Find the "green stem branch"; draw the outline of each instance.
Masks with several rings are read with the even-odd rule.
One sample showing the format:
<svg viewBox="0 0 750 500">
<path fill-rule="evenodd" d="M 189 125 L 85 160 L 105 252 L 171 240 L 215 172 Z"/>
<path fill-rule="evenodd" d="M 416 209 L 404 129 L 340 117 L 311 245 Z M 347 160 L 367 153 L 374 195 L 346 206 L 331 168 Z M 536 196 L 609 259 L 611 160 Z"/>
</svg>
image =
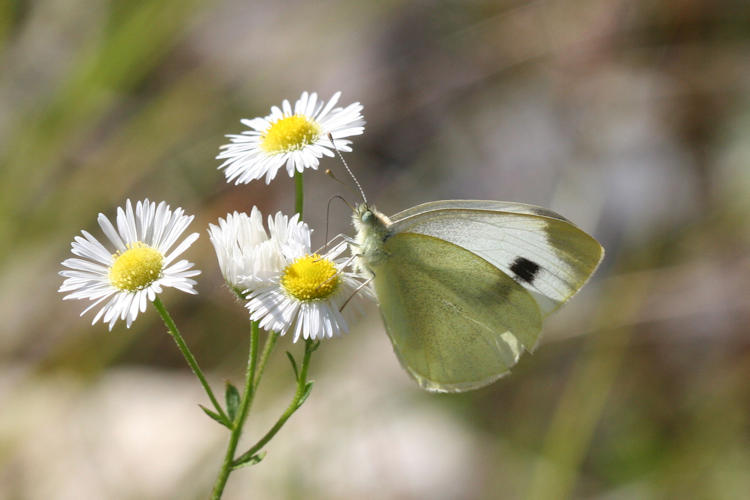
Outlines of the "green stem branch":
<svg viewBox="0 0 750 500">
<path fill-rule="evenodd" d="M 250 349 L 243 394 L 241 399 L 239 411 L 232 423 L 232 431 L 222 467 L 215 483 L 211 498 L 216 500 L 220 499 L 232 468 L 233 459 L 242 431 L 243 426 L 248 414 L 255 392 L 255 386 L 253 382 L 255 378 L 257 362 L 257 354 L 259 339 L 259 330 L 258 323 L 254 321 L 251 325 Z"/>
<path fill-rule="evenodd" d="M 302 172 L 295 171 L 294 177 L 295 181 L 295 211 L 299 216 L 299 220 L 302 220 L 303 214 L 303 203 L 304 199 L 303 190 L 303 176 Z"/>
<path fill-rule="evenodd" d="M 161 316 L 168 330 L 191 369 L 198 378 L 215 409 L 218 413 L 225 421 L 229 422 L 229 418 L 226 414 L 216 398 L 196 360 L 186 344 L 177 327 L 158 296 L 152 302 Z"/>
<path fill-rule="evenodd" d="M 278 333 L 272 331 L 269 332 L 265 342 L 263 352 L 259 364 L 257 368 L 257 372 L 255 377 L 253 390 L 257 390 L 259 384 L 265 368 L 265 366 L 270 354 L 274 347 L 279 336 Z"/>
<path fill-rule="evenodd" d="M 240 464 L 248 460 L 252 457 L 273 438 L 297 409 L 299 409 L 302 398 L 306 395 L 308 382 L 307 381 L 307 374 L 311 356 L 317 347 L 317 342 L 306 339 L 305 353 L 297 382 L 297 386 L 294 397 L 285 411 L 269 431 L 253 446 L 234 461 L 235 464 Z"/>
<path fill-rule="evenodd" d="M 234 467 L 247 463 L 255 456 L 256 452 L 272 439 L 290 417 L 299 407 L 309 393 L 310 387 L 307 381 L 307 373 L 311 355 L 317 347 L 317 343 L 310 340 L 306 341 L 305 352 L 301 370 L 297 379 L 297 388 L 292 402 L 273 427 L 246 453 L 234 460 L 234 456 L 246 419 L 269 357 L 279 335 L 275 332 L 268 332 L 259 363 L 257 358 L 259 338 L 259 327 L 257 322 L 252 322 L 252 328 L 249 358 L 244 390 L 240 403 L 239 411 L 231 426 L 231 433 L 223 463 L 212 492 L 212 499 L 217 500 L 221 498 L 229 476 Z M 295 172 L 295 210 L 301 221 L 303 214 L 303 177 L 301 172 Z M 216 399 L 211 394 L 212 402 Z M 241 298 L 242 294 L 235 290 Z"/>
</svg>

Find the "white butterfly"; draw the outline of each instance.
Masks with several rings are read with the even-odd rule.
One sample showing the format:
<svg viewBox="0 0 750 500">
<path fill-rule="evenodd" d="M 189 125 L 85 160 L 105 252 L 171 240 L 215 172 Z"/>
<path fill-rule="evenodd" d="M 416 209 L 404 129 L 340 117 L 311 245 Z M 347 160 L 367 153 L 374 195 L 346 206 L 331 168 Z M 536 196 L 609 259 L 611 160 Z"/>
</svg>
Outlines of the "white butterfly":
<svg viewBox="0 0 750 500">
<path fill-rule="evenodd" d="M 544 318 L 573 296 L 593 274 L 603 257 L 604 249 L 595 239 L 556 212 L 529 205 L 497 201 L 450 200 L 427 203 L 410 208 L 388 218 L 365 202 L 354 209 L 353 220 L 357 233 L 353 249 L 359 267 L 371 274 L 385 325 L 401 363 L 423 388 L 431 391 L 458 392 L 479 388 L 503 377 L 518 360 L 523 350 L 532 350 L 537 343 Z"/>
</svg>

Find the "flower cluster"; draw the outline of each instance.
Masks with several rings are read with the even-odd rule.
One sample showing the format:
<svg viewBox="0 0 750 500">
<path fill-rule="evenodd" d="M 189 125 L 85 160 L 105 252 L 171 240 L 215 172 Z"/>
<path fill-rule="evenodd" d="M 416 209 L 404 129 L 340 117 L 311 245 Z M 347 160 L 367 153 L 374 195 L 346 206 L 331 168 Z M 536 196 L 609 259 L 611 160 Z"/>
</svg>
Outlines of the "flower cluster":
<svg viewBox="0 0 750 500">
<path fill-rule="evenodd" d="M 281 213 L 268 218 L 266 231 L 260 210 L 254 206 L 249 214 L 234 212 L 208 227 L 209 238 L 215 249 L 222 275 L 230 288 L 245 301 L 251 319 L 267 330 L 283 334 L 290 331 L 294 340 L 330 338 L 349 331 L 345 315 L 357 309 L 356 301 L 349 305 L 352 296 L 370 293 L 359 274 L 350 270 L 350 260 L 340 257 L 346 248 L 345 242 L 321 253 L 311 252 L 311 228 L 296 215 L 289 217 Z M 194 217 L 185 215 L 181 207 L 173 210 L 164 202 L 157 204 L 146 199 L 117 209 L 116 226 L 102 213 L 97 220 L 109 244 L 108 248 L 85 230 L 72 241 L 72 253 L 78 257 L 65 260 L 60 274 L 66 278 L 58 291 L 68 293 L 63 299 L 87 299 L 91 302 L 83 313 L 101 305 L 91 324 L 101 320 L 112 328 L 118 319 L 126 321 L 127 328 L 167 286 L 194 294 L 196 282 L 191 278 L 199 274 L 187 260 L 174 261 L 199 237 L 195 232 L 178 242 Z M 317 169 L 321 156 L 334 156 L 334 149 L 351 152 L 349 137 L 363 133 L 362 105 L 356 102 L 345 107 L 336 107 L 341 93 L 336 93 L 327 102 L 318 99 L 317 93 L 303 92 L 293 108 L 286 99 L 266 117 L 242 121 L 250 130 L 229 137 L 231 143 L 223 146 L 218 157 L 228 182 L 244 183 L 263 178 L 268 184 L 284 165 L 290 176 L 307 168 Z"/>
<path fill-rule="evenodd" d="M 360 276 L 347 270 L 349 260 L 339 257 L 346 248 L 345 242 L 320 255 L 311 251 L 311 229 L 295 215 L 290 218 L 279 212 L 273 217 L 268 216 L 268 234 L 264 228 L 259 210 L 254 206 L 250 215 L 237 213 L 230 214 L 217 225 L 210 225 L 209 233 L 226 283 L 245 300 L 252 321 L 257 321 L 265 330 L 292 333 L 294 341 L 300 338 L 313 340 L 338 336 L 348 331 L 347 323 L 340 310 L 361 284 Z M 347 307 L 346 312 L 352 311 L 353 307 Z"/>
<path fill-rule="evenodd" d="M 236 468 L 260 462 L 264 454 L 259 452 L 309 396 L 313 383 L 308 377 L 311 355 L 319 346 L 319 340 L 339 336 L 348 331 L 347 317 L 357 310 L 359 297 L 372 294 L 367 279 L 351 267 L 352 258 L 341 257 L 348 246 L 347 240 L 314 252 L 311 246 L 311 229 L 301 218 L 303 191 L 302 172 L 308 168 L 317 169 L 321 156 L 334 156 L 333 150 L 350 151 L 350 142 L 344 138 L 364 133 L 360 103 L 336 108 L 340 92 L 327 101 L 319 101 L 316 94 L 304 92 L 293 108 L 286 100 L 266 117 L 241 121 L 252 130 L 229 136 L 231 143 L 221 147 L 219 158 L 227 180 L 236 184 L 264 178 L 269 184 L 283 165 L 295 179 L 296 214 L 288 216 L 280 212 L 268 217 L 265 228 L 260 210 L 254 206 L 249 213 L 234 212 L 208 226 L 208 235 L 215 250 L 222 275 L 229 288 L 245 303 L 251 321 L 245 389 L 241 392 L 227 380 L 223 405 L 218 399 L 196 359 L 158 296 L 168 286 L 194 295 L 198 272 L 188 260 L 177 260 L 199 237 L 198 232 L 182 236 L 195 217 L 186 215 L 182 208 L 171 209 L 165 202 L 138 201 L 134 207 L 129 199 L 117 211 L 114 224 L 101 212 L 97 220 L 106 240 L 104 245 L 85 229 L 70 244 L 74 257 L 62 261 L 64 281 L 58 291 L 65 293 L 64 299 L 84 299 L 90 302 L 81 314 L 98 307 L 91 324 L 101 320 L 112 329 L 119 319 L 125 321 L 128 329 L 150 301 L 159 312 L 170 335 L 204 389 L 212 407 L 200 406 L 207 416 L 227 428 L 232 434 L 210 498 L 221 498 L 230 473 Z M 244 453 L 237 453 L 237 446 L 266 363 L 279 335 L 288 334 L 296 341 L 304 338 L 304 352 L 298 362 L 287 350 L 297 384 L 292 402 L 268 432 Z M 258 353 L 260 327 L 268 332 L 260 357 Z"/>
</svg>

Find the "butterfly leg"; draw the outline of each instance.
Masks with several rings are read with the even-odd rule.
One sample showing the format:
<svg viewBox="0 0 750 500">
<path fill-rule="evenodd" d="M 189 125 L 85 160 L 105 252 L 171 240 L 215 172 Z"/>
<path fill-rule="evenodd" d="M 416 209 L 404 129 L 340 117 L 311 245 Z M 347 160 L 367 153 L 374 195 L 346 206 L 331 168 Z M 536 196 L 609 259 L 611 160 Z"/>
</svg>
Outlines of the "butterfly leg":
<svg viewBox="0 0 750 500">
<path fill-rule="evenodd" d="M 354 291 L 347 299 L 342 305 L 339 309 L 339 312 L 342 312 L 343 310 L 354 297 L 371 282 L 374 278 L 374 273 L 373 276 L 366 281 L 364 282 L 358 287 Z"/>
<path fill-rule="evenodd" d="M 332 239 L 328 241 L 321 247 L 315 252 L 317 253 L 326 252 L 329 246 L 331 246 L 334 241 L 339 240 L 343 241 L 351 245 L 359 246 L 358 245 L 355 240 L 347 235 L 342 233 L 340 233 L 332 238 Z"/>
</svg>

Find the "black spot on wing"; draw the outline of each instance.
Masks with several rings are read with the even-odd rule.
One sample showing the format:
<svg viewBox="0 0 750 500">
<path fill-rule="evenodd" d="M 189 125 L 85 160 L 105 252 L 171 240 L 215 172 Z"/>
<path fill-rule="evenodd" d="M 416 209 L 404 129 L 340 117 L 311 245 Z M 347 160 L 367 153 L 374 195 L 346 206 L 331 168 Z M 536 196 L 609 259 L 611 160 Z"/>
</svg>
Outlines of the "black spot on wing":
<svg viewBox="0 0 750 500">
<path fill-rule="evenodd" d="M 523 257 L 517 257 L 511 266 L 510 269 L 518 278 L 530 284 L 533 282 L 540 269 L 538 264 Z"/>
</svg>

